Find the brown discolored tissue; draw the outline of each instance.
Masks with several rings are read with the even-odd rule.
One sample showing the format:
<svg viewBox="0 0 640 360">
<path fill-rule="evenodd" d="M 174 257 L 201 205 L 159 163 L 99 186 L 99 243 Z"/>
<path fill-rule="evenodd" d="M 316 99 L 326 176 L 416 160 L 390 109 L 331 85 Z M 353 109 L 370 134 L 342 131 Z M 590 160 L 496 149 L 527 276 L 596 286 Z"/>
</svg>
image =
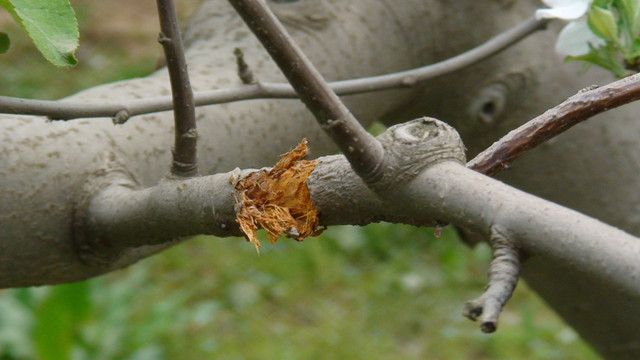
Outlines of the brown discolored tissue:
<svg viewBox="0 0 640 360">
<path fill-rule="evenodd" d="M 257 251 L 261 245 L 255 233 L 260 228 L 267 229 L 267 237 L 271 243 L 275 243 L 282 233 L 298 241 L 303 241 L 306 237 L 319 235 L 323 230 L 319 225 L 319 211 L 313 203 L 306 180 L 316 166 L 317 160 L 310 161 L 302 160 L 308 152 L 307 140 L 303 139 L 300 144 L 290 151 L 282 156 L 281 160 L 270 170 L 261 170 L 251 173 L 236 183 L 235 188 L 238 192 L 236 199 L 236 218 L 248 241 L 254 244 Z"/>
</svg>

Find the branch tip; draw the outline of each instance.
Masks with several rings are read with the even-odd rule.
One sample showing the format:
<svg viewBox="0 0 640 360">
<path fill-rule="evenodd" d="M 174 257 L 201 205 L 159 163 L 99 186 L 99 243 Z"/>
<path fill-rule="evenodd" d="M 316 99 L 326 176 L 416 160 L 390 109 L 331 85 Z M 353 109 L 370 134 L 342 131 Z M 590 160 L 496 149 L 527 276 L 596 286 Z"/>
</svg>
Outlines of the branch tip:
<svg viewBox="0 0 640 360">
<path fill-rule="evenodd" d="M 112 119 L 114 125 L 121 125 L 125 123 L 130 119 L 130 115 L 128 110 L 124 109 L 126 110 L 121 110 L 117 112 L 115 116 Z"/>
<path fill-rule="evenodd" d="M 243 84 L 248 85 L 257 83 L 257 81 L 254 76 L 253 72 L 245 60 L 243 51 L 239 48 L 236 47 L 233 52 L 236 59 L 238 75 Z"/>
<path fill-rule="evenodd" d="M 513 293 L 518 281 L 520 269 L 519 252 L 515 245 L 504 230 L 494 225 L 491 229 L 490 243 L 493 250 L 493 257 L 488 274 L 488 283 L 482 295 L 476 299 L 466 303 L 463 310 L 463 315 L 471 320 L 475 321 L 482 315 L 480 329 L 486 333 L 492 333 L 497 329 L 499 316 L 504 306 Z"/>
</svg>

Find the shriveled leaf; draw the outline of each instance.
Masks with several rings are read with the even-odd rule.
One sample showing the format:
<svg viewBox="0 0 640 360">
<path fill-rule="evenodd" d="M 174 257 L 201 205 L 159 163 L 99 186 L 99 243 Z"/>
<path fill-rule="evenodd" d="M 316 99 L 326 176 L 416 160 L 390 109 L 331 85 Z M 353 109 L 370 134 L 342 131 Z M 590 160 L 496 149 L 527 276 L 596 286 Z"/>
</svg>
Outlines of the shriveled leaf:
<svg viewBox="0 0 640 360">
<path fill-rule="evenodd" d="M 0 53 L 4 53 L 9 50 L 10 44 L 10 40 L 7 34 L 2 32 L 0 32 Z"/>
<path fill-rule="evenodd" d="M 6 9 L 26 32 L 43 56 L 54 65 L 63 67 L 75 65 L 77 61 L 74 54 L 78 46 L 79 38 L 78 23 L 74 12 L 68 0 L 0 0 L 0 6 Z"/>
<path fill-rule="evenodd" d="M 307 178 L 315 168 L 317 161 L 300 160 L 308 153 L 307 140 L 303 139 L 297 147 L 282 156 L 281 160 L 270 170 L 262 170 L 254 172 L 237 182 L 235 188 L 240 192 L 237 201 L 237 221 L 249 241 L 254 244 L 257 250 L 261 246 L 255 232 L 260 228 L 266 229 L 269 240 L 273 243 L 279 238 L 282 233 L 289 237 L 300 241 L 309 236 L 319 235 L 323 230 L 318 229 L 319 225 L 318 210 L 312 202 L 310 192 L 306 183 Z"/>
</svg>

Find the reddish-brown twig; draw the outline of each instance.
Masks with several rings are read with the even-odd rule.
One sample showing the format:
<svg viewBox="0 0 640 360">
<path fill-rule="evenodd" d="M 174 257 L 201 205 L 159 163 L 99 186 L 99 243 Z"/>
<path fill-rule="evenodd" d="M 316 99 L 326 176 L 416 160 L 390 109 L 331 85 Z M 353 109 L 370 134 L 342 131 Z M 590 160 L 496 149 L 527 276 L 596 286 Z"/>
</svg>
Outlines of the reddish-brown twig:
<svg viewBox="0 0 640 360">
<path fill-rule="evenodd" d="M 597 114 L 640 99 L 640 74 L 636 74 L 601 87 L 591 87 L 582 90 L 557 106 L 549 110 L 512 131 L 467 163 L 467 167 L 490 176 L 506 168 L 517 158 L 541 144 L 565 131 L 571 127 Z"/>
</svg>

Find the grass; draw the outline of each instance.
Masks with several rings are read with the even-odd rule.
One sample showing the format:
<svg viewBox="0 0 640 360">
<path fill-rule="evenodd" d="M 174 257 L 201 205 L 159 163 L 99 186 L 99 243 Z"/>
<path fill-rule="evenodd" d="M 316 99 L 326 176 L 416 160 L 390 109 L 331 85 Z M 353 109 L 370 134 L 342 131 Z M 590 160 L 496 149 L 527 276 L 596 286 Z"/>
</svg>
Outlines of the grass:
<svg viewBox="0 0 640 360">
<path fill-rule="evenodd" d="M 498 332 L 493 335 L 481 334 L 477 325 L 463 318 L 461 312 L 464 302 L 479 295 L 484 286 L 490 251 L 484 244 L 471 250 L 459 242 L 451 228 L 446 228 L 441 239 L 433 238 L 432 230 L 391 224 L 375 224 L 363 228 L 346 226 L 331 228 L 321 236 L 301 243 L 285 240 L 263 247 L 260 255 L 243 239 L 218 239 L 200 236 L 124 270 L 84 282 L 50 287 L 5 290 L 0 292 L 0 360 L 39 359 L 43 360 L 88 359 L 321 359 L 596 359 L 597 355 L 522 283 L 505 309 Z M 98 83 L 148 74 L 155 67 L 155 56 L 145 52 L 131 54 L 126 44 L 110 41 L 106 44 L 86 45 L 88 50 L 79 55 L 81 65 L 73 70 L 58 70 L 49 65 L 26 43 L 9 31 L 13 41 L 11 52 L 0 56 L 2 95 L 44 98 L 57 98 Z M 91 2 L 78 2 L 80 18 L 91 13 Z M 85 33 L 91 34 L 93 24 L 84 22 Z"/>
</svg>

